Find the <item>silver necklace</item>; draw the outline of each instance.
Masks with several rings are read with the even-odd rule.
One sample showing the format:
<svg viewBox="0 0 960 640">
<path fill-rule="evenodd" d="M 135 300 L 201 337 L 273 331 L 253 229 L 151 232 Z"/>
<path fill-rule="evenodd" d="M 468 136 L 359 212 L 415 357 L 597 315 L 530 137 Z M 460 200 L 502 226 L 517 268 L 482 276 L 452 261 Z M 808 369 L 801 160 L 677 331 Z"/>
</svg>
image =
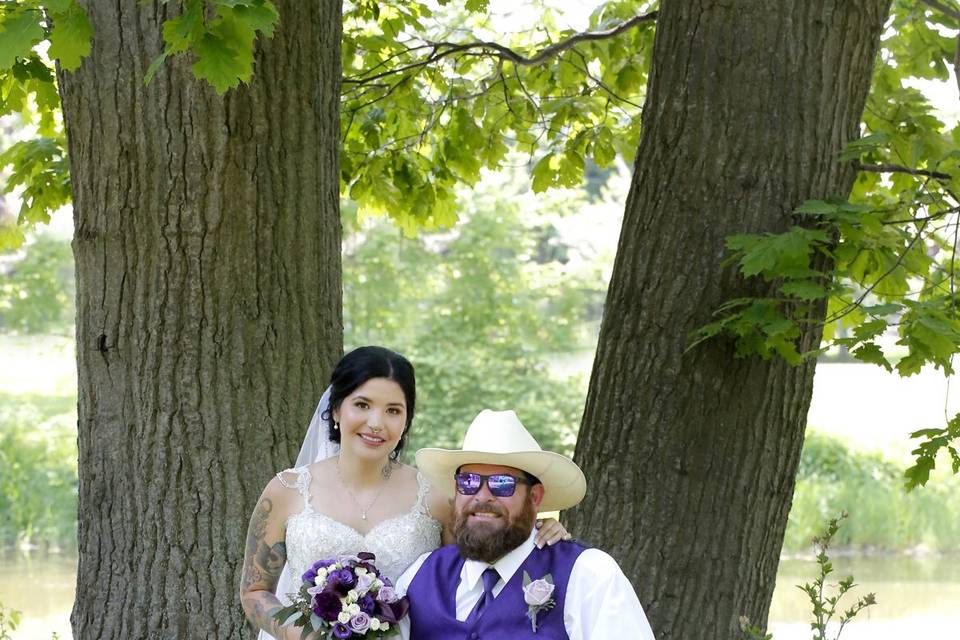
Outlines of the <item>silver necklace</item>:
<svg viewBox="0 0 960 640">
<path fill-rule="evenodd" d="M 387 480 L 389 476 L 385 479 L 377 493 L 365 508 L 348 484 L 344 480 L 342 476 L 338 456 L 337 461 L 337 474 L 338 480 L 341 485 L 347 492 L 349 496 L 355 504 L 360 509 L 361 515 L 361 519 L 367 521 L 367 514 L 377 501 L 385 488 L 387 484 Z"/>
</svg>

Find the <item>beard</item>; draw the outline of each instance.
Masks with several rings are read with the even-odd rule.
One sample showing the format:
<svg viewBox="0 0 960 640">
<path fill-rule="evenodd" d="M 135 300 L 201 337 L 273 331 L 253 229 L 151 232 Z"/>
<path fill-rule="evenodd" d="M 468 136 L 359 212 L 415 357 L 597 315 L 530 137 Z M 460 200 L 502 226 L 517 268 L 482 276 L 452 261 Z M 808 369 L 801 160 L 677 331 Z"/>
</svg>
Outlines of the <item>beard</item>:
<svg viewBox="0 0 960 640">
<path fill-rule="evenodd" d="M 491 564 L 522 544 L 530 536 L 536 516 L 532 496 L 528 493 L 521 512 L 514 518 L 502 507 L 494 503 L 470 503 L 457 513 L 453 530 L 457 545 L 462 556 L 467 559 L 480 561 Z M 491 513 L 499 515 L 501 519 L 508 519 L 503 526 L 497 526 L 500 521 L 488 523 L 484 522 L 468 523 L 469 515 L 476 513 Z"/>
</svg>

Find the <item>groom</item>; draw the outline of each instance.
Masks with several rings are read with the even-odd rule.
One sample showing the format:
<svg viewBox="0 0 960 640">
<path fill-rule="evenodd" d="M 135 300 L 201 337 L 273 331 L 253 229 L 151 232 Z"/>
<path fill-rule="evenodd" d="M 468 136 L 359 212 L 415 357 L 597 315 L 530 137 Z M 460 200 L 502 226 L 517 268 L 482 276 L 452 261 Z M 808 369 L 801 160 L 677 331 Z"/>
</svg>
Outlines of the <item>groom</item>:
<svg viewBox="0 0 960 640">
<path fill-rule="evenodd" d="M 410 616 L 400 624 L 404 640 L 554 639 L 586 640 L 617 637 L 654 640 L 653 633 L 632 587 L 613 558 L 598 549 L 586 548 L 574 542 L 562 542 L 539 550 L 534 543 L 536 512 L 566 509 L 578 504 L 587 491 L 584 475 L 572 459 L 542 450 L 512 411 L 482 411 L 470 425 L 461 450 L 424 449 L 417 452 L 417 465 L 435 489 L 454 497 L 455 543 L 422 556 L 400 578 L 396 587 L 410 597 Z"/>
</svg>

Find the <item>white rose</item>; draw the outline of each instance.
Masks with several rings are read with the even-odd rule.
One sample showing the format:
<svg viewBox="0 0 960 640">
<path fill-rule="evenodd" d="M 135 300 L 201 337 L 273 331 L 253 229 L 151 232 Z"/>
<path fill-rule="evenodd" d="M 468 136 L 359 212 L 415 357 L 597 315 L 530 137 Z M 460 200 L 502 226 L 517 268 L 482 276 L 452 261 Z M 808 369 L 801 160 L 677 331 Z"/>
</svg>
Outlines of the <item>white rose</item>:
<svg viewBox="0 0 960 640">
<path fill-rule="evenodd" d="M 352 589 L 347 593 L 346 600 L 348 603 L 352 603 L 356 602 L 359 598 L 359 593 L 355 590 Z"/>
<path fill-rule="evenodd" d="M 370 623 L 370 629 L 374 631 L 376 631 L 380 629 L 381 625 L 381 623 L 379 619 L 374 617 L 375 618 L 371 618 Z"/>
<path fill-rule="evenodd" d="M 351 618 L 351 614 L 346 611 L 341 611 L 338 617 L 338 621 L 344 624 L 348 623 Z"/>
</svg>

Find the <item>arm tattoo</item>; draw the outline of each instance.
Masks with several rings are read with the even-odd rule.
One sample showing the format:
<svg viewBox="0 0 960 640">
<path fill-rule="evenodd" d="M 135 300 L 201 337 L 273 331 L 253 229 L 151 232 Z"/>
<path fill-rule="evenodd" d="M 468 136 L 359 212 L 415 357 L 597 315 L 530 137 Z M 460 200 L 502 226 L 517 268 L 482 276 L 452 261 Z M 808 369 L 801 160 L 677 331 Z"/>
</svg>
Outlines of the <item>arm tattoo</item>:
<svg viewBox="0 0 960 640">
<path fill-rule="evenodd" d="M 276 587 L 279 576 L 286 561 L 286 543 L 282 541 L 269 545 L 266 540 L 269 518 L 274 509 L 272 499 L 264 497 L 258 503 L 251 520 L 247 537 L 245 565 L 241 585 L 242 592 L 246 592 L 245 600 L 247 600 L 251 622 L 278 638 L 284 637 L 284 630 L 272 616 L 280 609 L 280 603 L 272 592 Z M 250 592 L 253 586 L 260 587 Z"/>
</svg>

